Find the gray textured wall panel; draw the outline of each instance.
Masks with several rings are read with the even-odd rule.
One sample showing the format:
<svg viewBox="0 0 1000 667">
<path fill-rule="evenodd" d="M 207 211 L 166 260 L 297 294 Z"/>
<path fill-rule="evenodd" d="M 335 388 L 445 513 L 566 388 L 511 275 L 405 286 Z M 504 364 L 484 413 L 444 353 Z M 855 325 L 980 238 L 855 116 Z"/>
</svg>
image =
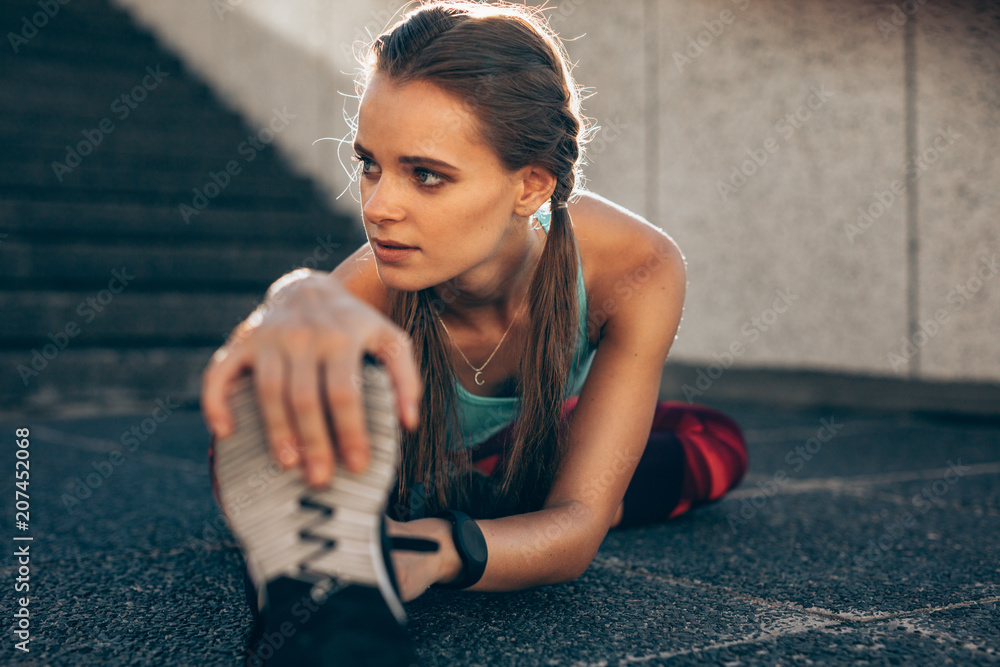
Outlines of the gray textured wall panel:
<svg viewBox="0 0 1000 667">
<path fill-rule="evenodd" d="M 1000 160 L 997 156 L 1000 116 L 1000 8 L 974 10 L 963 6 L 969 3 L 927 4 L 912 15 L 915 25 L 917 149 L 922 177 L 917 180 L 919 247 L 919 316 L 910 343 L 919 350 L 921 375 L 938 379 L 970 378 L 983 380 L 1000 378 L 1000 269 L 988 267 L 984 259 L 1000 260 Z M 899 340 L 893 350 L 898 355 L 905 343 Z"/>
<path fill-rule="evenodd" d="M 584 171 L 588 188 L 640 214 L 646 213 L 647 203 L 643 184 L 645 176 L 644 154 L 649 130 L 645 123 L 643 111 L 647 105 L 649 92 L 643 77 L 648 56 L 642 48 L 644 37 L 644 2 L 603 3 L 592 0 L 565 0 L 548 13 L 552 27 L 566 39 L 581 38 L 565 43 L 570 56 L 577 64 L 573 72 L 579 84 L 595 89 L 584 94 L 595 93 L 584 100 L 584 113 L 595 120 L 600 129 L 594 133 L 587 150 L 588 165 Z"/>
<path fill-rule="evenodd" d="M 872 187 L 900 176 L 904 149 L 903 40 L 883 41 L 876 28 L 877 10 L 863 3 L 748 3 L 717 0 L 709 3 L 661 2 L 661 205 L 664 227 L 673 233 L 688 257 L 690 284 L 685 319 L 675 352 L 679 360 L 709 362 L 736 343 L 741 365 L 792 366 L 880 373 L 888 369 L 882 350 L 905 331 L 904 206 L 890 207 L 878 226 L 852 244 L 843 227 L 872 197 Z M 772 311 L 778 290 L 790 290 L 795 299 L 784 314 Z"/>
</svg>

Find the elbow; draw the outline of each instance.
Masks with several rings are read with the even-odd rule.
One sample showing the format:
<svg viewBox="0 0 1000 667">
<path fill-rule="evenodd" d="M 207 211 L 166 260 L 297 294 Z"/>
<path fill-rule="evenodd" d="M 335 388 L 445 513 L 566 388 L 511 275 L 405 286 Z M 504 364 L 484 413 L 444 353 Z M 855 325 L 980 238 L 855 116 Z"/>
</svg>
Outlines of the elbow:
<svg viewBox="0 0 1000 667">
<path fill-rule="evenodd" d="M 596 556 L 608 530 L 607 526 L 599 523 L 596 513 L 584 503 L 572 502 L 565 506 L 550 508 L 550 511 L 564 511 L 569 518 L 565 524 L 568 528 L 558 549 L 560 566 L 549 572 L 548 583 L 553 584 L 572 582 L 581 577 L 588 569 Z"/>
<path fill-rule="evenodd" d="M 568 583 L 579 579 L 589 568 L 596 554 L 582 562 L 575 563 L 572 567 L 567 568 L 557 583 Z"/>
<path fill-rule="evenodd" d="M 566 577 L 563 583 L 567 583 L 575 581 L 581 577 L 589 568 L 591 562 L 587 562 L 585 567 L 579 568 L 573 572 L 570 576 Z"/>
<path fill-rule="evenodd" d="M 555 583 L 568 583 L 579 579 L 589 568 L 595 558 L 600 545 L 593 546 L 589 541 L 586 545 L 581 545 L 573 551 L 581 557 L 565 559 L 565 567 L 560 570 Z"/>
<path fill-rule="evenodd" d="M 577 568 L 572 570 L 563 570 L 536 585 L 555 585 L 569 583 L 574 581 L 580 577 L 587 568 L 581 570 Z"/>
</svg>

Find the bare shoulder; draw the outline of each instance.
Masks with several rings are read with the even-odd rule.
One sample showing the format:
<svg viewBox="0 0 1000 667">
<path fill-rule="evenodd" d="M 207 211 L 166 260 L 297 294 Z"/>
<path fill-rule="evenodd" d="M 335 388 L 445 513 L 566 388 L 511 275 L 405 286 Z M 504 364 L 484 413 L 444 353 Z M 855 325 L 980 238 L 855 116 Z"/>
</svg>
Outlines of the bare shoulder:
<svg viewBox="0 0 1000 667">
<path fill-rule="evenodd" d="M 601 326 L 614 320 L 616 315 L 627 305 L 627 295 L 631 295 L 642 284 L 656 281 L 664 289 L 683 294 L 686 280 L 683 254 L 669 235 L 640 216 L 596 194 L 584 192 L 569 208 L 582 261 L 589 308 L 588 322 Z M 588 326 L 588 333 L 593 343 L 597 342 L 602 332 L 593 326 Z"/>
<path fill-rule="evenodd" d="M 354 296 L 377 309 L 387 315 L 388 303 L 388 290 L 378 275 L 374 256 L 370 246 L 367 242 L 340 263 L 330 274 L 339 280 Z"/>
</svg>

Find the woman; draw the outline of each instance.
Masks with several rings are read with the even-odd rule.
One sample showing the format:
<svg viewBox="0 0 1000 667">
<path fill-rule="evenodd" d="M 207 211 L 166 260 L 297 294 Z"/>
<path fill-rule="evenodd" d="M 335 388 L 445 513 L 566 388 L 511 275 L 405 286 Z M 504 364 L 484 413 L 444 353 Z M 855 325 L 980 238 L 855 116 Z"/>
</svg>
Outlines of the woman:
<svg viewBox="0 0 1000 667">
<path fill-rule="evenodd" d="M 719 498 L 741 480 L 748 462 L 740 429 L 724 414 L 699 406 L 657 401 L 661 370 L 680 323 L 685 287 L 684 259 L 674 242 L 654 225 L 606 200 L 575 188 L 587 131 L 562 45 L 538 14 L 521 6 L 437 1 L 420 6 L 376 39 L 365 62 L 353 148 L 358 162 L 363 223 L 369 242 L 329 274 L 301 271 L 274 284 L 263 307 L 216 353 L 203 378 L 203 412 L 215 438 L 227 438 L 235 429 L 225 396 L 238 375 L 250 369 L 273 457 L 289 470 L 301 468 L 309 488 L 320 489 L 338 475 L 360 473 L 372 462 L 357 377 L 365 353 L 384 363 L 396 394 L 401 433 L 398 485 L 386 500 L 385 530 L 390 536 L 426 539 L 440 546 L 436 551 L 391 550 L 397 593 L 405 603 L 434 585 L 460 581 L 468 591 L 506 591 L 573 580 L 587 569 L 609 529 L 662 521 Z M 468 545 L 455 545 L 454 515 L 435 516 L 447 508 L 471 516 L 487 548 L 486 566 L 470 586 Z M 327 428 L 323 410 L 329 410 L 333 434 Z"/>
</svg>

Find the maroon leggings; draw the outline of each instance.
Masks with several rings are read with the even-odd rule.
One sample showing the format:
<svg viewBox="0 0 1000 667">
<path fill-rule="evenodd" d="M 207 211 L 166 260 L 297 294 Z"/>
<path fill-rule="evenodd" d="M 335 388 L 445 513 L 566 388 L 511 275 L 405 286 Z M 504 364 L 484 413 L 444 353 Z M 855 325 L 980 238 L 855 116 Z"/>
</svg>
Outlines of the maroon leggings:
<svg viewBox="0 0 1000 667">
<path fill-rule="evenodd" d="M 627 527 L 660 522 L 673 518 L 695 507 L 715 501 L 739 484 L 747 470 L 748 462 L 745 440 L 736 422 L 720 411 L 705 406 L 673 401 L 660 401 L 657 405 L 647 445 L 628 486 L 623 501 L 623 515 L 618 527 Z M 476 468 L 491 476 L 505 451 L 505 446 L 513 428 L 512 423 L 471 450 L 471 459 Z M 562 416 L 565 425 L 576 406 L 579 396 L 564 401 Z"/>
</svg>

